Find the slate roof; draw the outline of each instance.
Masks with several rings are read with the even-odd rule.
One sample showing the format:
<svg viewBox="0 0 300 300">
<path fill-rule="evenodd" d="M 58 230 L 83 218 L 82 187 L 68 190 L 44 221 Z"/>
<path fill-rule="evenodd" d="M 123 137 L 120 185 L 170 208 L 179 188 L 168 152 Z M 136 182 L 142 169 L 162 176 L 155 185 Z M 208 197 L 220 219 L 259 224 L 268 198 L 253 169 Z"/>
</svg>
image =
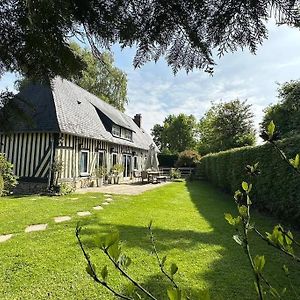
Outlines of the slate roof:
<svg viewBox="0 0 300 300">
<path fill-rule="evenodd" d="M 17 122 L 13 132 L 58 132 L 72 134 L 78 136 L 87 137 L 148 150 L 150 144 L 154 142 L 151 137 L 143 129 L 138 127 L 132 118 L 121 112 L 112 106 L 68 80 L 57 77 L 51 83 L 52 88 L 41 85 L 28 85 L 19 95 L 30 105 L 25 105 L 24 109 L 33 120 L 33 124 L 26 124 L 23 122 Z M 97 109 L 110 119 L 113 123 L 133 131 L 133 142 L 112 136 L 111 132 L 107 131 L 98 114 Z"/>
</svg>

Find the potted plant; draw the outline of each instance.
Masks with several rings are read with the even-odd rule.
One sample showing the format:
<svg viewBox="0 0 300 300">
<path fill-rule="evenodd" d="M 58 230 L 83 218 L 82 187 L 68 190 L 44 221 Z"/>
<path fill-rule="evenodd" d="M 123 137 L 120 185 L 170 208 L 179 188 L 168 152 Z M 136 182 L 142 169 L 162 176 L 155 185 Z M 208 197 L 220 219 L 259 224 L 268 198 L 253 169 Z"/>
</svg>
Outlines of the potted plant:
<svg viewBox="0 0 300 300">
<path fill-rule="evenodd" d="M 95 169 L 95 173 L 97 180 L 96 178 L 97 183 L 97 187 L 102 186 L 103 182 L 103 178 L 105 177 L 107 173 L 107 169 L 103 166 L 100 166 Z"/>
<path fill-rule="evenodd" d="M 123 165 L 119 164 L 115 164 L 112 169 L 112 171 L 114 175 L 114 182 L 115 184 L 119 184 L 119 180 L 124 170 L 124 169 Z"/>
</svg>

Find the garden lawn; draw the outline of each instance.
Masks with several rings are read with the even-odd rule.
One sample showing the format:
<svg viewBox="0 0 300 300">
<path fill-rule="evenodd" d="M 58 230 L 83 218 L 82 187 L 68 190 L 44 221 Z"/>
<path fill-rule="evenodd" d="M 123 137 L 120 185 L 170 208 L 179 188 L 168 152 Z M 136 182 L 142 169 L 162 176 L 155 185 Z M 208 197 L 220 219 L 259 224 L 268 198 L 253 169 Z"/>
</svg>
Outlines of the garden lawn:
<svg viewBox="0 0 300 300">
<path fill-rule="evenodd" d="M 0 234 L 15 233 L 12 239 L 0 244 L 0 299 L 36 299 L 114 299 L 103 287 L 97 286 L 85 271 L 86 264 L 75 237 L 75 228 L 78 222 L 82 220 L 87 224 L 83 226 L 82 239 L 92 260 L 99 270 L 107 263 L 109 270 L 109 283 L 121 291 L 124 286 L 124 280 L 112 267 L 95 245 L 94 238 L 112 230 L 119 230 L 122 242 L 122 249 L 133 261 L 127 272 L 155 294 L 158 299 L 167 299 L 166 292 L 167 281 L 161 276 L 155 258 L 151 253 L 151 247 L 147 234 L 147 224 L 152 220 L 157 243 L 157 248 L 161 256 L 167 255 L 167 268 L 172 261 L 177 263 L 179 270 L 175 277 L 181 287 L 185 287 L 192 299 L 198 299 L 198 292 L 208 287 L 212 299 L 256 299 L 252 275 L 247 259 L 240 246 L 232 240 L 233 228 L 224 221 L 224 212 L 235 212 L 233 198 L 214 189 L 210 184 L 203 182 L 186 183 L 178 182 L 135 196 L 113 195 L 115 201 L 100 211 L 93 211 L 92 207 L 102 203 L 104 199 L 103 194 L 86 194 L 57 197 L 28 196 L 19 198 L 13 197 L 0 199 Z M 281 269 L 283 262 L 289 267 L 296 291 L 300 294 L 300 267 L 261 241 L 254 238 L 253 254 L 264 254 L 266 258 L 265 274 L 276 287 L 288 287 L 285 299 L 297 299 Z M 270 230 L 277 221 L 254 212 L 253 217 L 262 231 Z M 48 223 L 47 231 L 24 233 L 25 226 L 37 223 Z M 72 217 L 71 221 L 58 224 L 54 223 L 53 216 L 68 215 Z M 92 211 L 92 217 L 78 217 L 75 212 L 86 210 Z"/>
</svg>

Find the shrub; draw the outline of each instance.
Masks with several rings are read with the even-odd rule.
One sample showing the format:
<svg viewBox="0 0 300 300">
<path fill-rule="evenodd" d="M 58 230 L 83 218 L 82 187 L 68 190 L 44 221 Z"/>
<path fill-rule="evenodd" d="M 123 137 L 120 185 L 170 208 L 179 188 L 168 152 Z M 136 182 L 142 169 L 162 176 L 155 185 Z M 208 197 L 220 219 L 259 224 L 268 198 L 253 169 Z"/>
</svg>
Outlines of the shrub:
<svg viewBox="0 0 300 300">
<path fill-rule="evenodd" d="M 181 173 L 179 169 L 171 168 L 170 171 L 170 178 L 173 179 L 177 179 L 181 178 Z"/>
<path fill-rule="evenodd" d="M 199 153 L 197 151 L 193 150 L 186 150 L 180 153 L 179 152 L 178 158 L 175 164 L 176 167 L 195 167 L 198 162 L 199 162 L 201 157 Z"/>
<path fill-rule="evenodd" d="M 259 167 L 262 175 L 255 179 L 253 191 L 253 203 L 257 208 L 265 210 L 289 224 L 295 224 L 299 226 L 300 210 L 300 182 L 299 177 L 291 172 L 288 165 L 282 160 L 270 143 L 255 147 L 245 147 L 207 155 L 202 158 L 200 164 L 200 170 L 205 178 L 224 190 L 232 193 L 240 187 L 241 181 L 247 181 L 247 175 L 245 175 L 245 169 L 246 165 L 253 165 L 259 161 Z M 300 136 L 294 137 L 280 141 L 278 144 L 284 151 L 288 157 L 295 157 L 299 150 Z"/>
<path fill-rule="evenodd" d="M 4 182 L 3 177 L 0 173 L 0 198 L 4 192 Z"/>
<path fill-rule="evenodd" d="M 73 186 L 70 184 L 62 182 L 59 186 L 59 194 L 61 195 L 65 195 L 73 193 L 75 190 L 74 186 Z"/>
<path fill-rule="evenodd" d="M 17 176 L 14 175 L 13 170 L 13 164 L 10 163 L 6 158 L 4 154 L 0 154 L 0 196 L 8 194 L 17 184 Z"/>
<path fill-rule="evenodd" d="M 158 159 L 160 167 L 171 167 L 171 168 L 175 167 L 175 164 L 178 159 L 178 155 L 176 154 L 158 154 Z"/>
<path fill-rule="evenodd" d="M 63 182 L 58 185 L 54 185 L 50 188 L 49 192 L 53 195 L 60 196 L 67 195 L 73 193 L 75 190 L 75 186 L 69 183 Z"/>
<path fill-rule="evenodd" d="M 97 178 L 101 178 L 106 176 L 104 175 L 107 175 L 107 168 L 104 167 L 104 166 L 100 166 L 95 169 L 95 174 Z"/>
</svg>

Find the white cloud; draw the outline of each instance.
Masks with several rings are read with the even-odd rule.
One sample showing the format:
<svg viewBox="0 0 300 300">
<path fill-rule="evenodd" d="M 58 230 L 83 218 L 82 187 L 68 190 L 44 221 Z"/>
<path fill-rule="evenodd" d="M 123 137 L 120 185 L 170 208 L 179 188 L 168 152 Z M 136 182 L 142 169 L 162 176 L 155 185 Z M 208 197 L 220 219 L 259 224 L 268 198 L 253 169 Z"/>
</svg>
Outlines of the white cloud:
<svg viewBox="0 0 300 300">
<path fill-rule="evenodd" d="M 300 30 L 284 26 L 277 27 L 273 21 L 268 23 L 269 37 L 258 50 L 257 55 L 253 55 L 246 51 L 240 51 L 228 54 L 216 61 L 218 64 L 215 69 L 215 73 L 213 77 L 201 71 L 195 71 L 187 75 L 184 71 L 180 71 L 175 77 L 162 59 L 157 64 L 149 63 L 140 69 L 135 70 L 128 62 L 132 59 L 134 53 L 132 49 L 121 52 L 116 50 L 116 63 L 128 73 L 128 93 L 130 101 L 127 110 L 128 114 L 142 113 L 144 127 L 148 132 L 155 123 L 161 123 L 168 114 L 177 114 L 181 112 L 194 115 L 200 118 L 209 107 L 211 101 L 228 100 L 236 98 L 245 99 L 250 103 L 255 114 L 255 122 L 257 129 L 263 115 L 263 109 L 271 103 L 276 102 L 277 87 L 276 82 L 282 83 L 292 79 L 299 79 L 300 59 Z"/>
</svg>

